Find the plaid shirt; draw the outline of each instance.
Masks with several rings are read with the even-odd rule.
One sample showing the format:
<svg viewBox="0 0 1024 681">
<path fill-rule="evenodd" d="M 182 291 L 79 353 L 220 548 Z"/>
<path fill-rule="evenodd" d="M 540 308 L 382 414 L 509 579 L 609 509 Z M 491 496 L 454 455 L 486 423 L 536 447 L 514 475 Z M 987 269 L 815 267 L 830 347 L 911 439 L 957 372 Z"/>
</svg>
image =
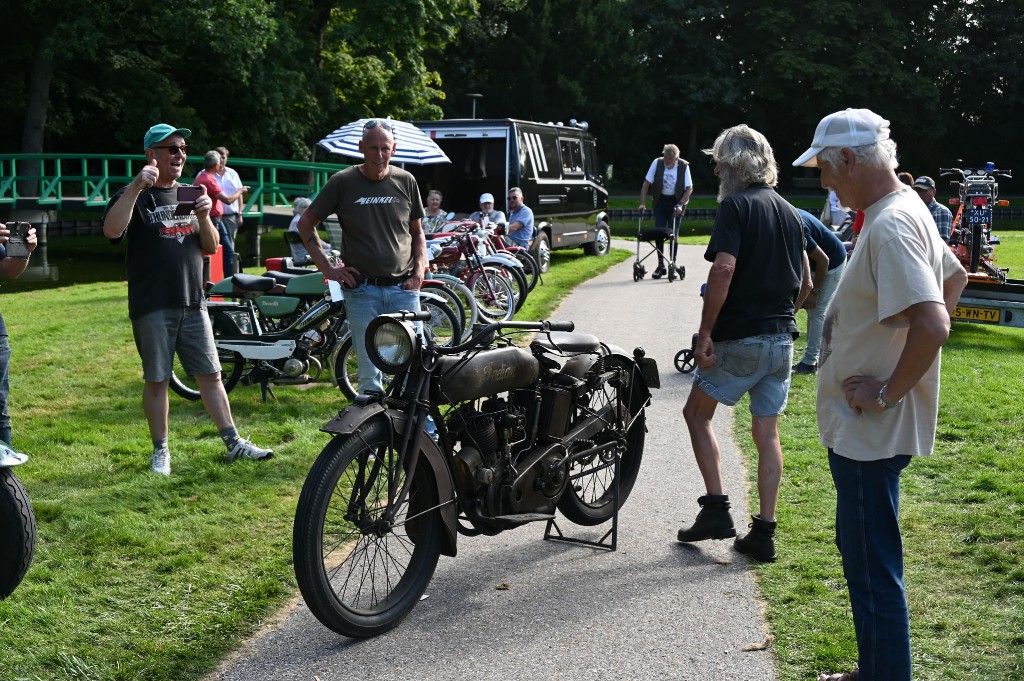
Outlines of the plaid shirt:
<svg viewBox="0 0 1024 681">
<path fill-rule="evenodd" d="M 951 211 L 943 205 L 933 199 L 928 207 L 932 215 L 942 239 L 948 243 L 950 238 L 953 219 Z"/>
</svg>

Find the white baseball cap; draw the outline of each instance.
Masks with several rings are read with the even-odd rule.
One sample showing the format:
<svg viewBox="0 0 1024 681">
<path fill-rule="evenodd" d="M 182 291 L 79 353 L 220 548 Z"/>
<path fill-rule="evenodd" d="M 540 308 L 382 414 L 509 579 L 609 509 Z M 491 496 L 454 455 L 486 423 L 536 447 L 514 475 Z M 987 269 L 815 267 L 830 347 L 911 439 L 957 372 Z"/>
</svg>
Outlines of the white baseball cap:
<svg viewBox="0 0 1024 681">
<path fill-rule="evenodd" d="M 483 204 L 484 203 L 494 203 L 494 196 L 490 193 L 485 193 L 480 196 L 479 203 Z"/>
<path fill-rule="evenodd" d="M 831 114 L 822 119 L 817 126 L 810 148 L 793 162 L 793 166 L 817 167 L 817 156 L 824 148 L 833 147 L 849 148 L 873 144 L 890 138 L 889 122 L 868 109 L 849 109 Z"/>
</svg>

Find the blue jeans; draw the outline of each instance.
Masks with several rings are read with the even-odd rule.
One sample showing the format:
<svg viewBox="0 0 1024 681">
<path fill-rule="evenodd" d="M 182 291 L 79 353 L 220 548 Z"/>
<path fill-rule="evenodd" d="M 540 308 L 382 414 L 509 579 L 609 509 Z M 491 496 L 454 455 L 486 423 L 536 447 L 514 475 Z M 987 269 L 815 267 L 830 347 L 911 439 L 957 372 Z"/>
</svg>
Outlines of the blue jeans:
<svg viewBox="0 0 1024 681">
<path fill-rule="evenodd" d="M 859 655 L 859 681 L 909 681 L 911 677 L 909 614 L 903 577 L 903 551 L 898 518 L 901 471 L 910 463 L 910 455 L 870 461 L 857 461 L 843 457 L 829 449 L 829 464 L 837 494 L 836 543 L 842 557 L 844 575 L 848 585 Z"/>
<path fill-rule="evenodd" d="M 221 218 L 225 232 L 221 232 L 222 243 L 225 243 L 224 234 L 226 232 L 230 246 L 225 245 L 224 256 L 225 276 L 231 276 L 234 272 L 234 266 L 236 251 L 234 244 L 236 240 L 239 227 L 237 212 L 230 214 L 224 214 Z M 231 255 L 231 263 L 228 262 L 228 252 L 229 247 Z M 237 268 L 241 271 L 241 267 Z"/>
<path fill-rule="evenodd" d="M 218 230 L 222 247 L 224 274 L 225 278 L 234 275 L 234 256 L 235 254 L 232 235 L 229 232 L 227 227 L 221 218 L 211 218 Z"/>
<path fill-rule="evenodd" d="M 384 287 L 369 285 L 364 282 L 355 287 L 344 291 L 348 321 L 356 354 L 359 378 L 358 387 L 360 393 L 381 392 L 383 388 L 380 371 L 373 365 L 367 354 L 365 344 L 365 331 L 371 321 L 382 313 L 420 310 L 419 292 L 415 290 L 403 290 L 400 285 Z"/>
<path fill-rule="evenodd" d="M 11 421 L 8 406 L 8 399 L 10 390 L 9 371 L 9 366 L 11 355 L 11 350 L 8 335 L 0 335 L 0 439 L 10 445 L 12 436 Z"/>
<path fill-rule="evenodd" d="M 807 344 L 801 362 L 810 365 L 816 366 L 819 356 L 826 309 L 829 302 L 834 295 L 846 265 L 845 262 L 834 269 L 827 272 L 826 277 L 819 294 L 817 303 L 815 307 L 807 310 Z"/>
</svg>

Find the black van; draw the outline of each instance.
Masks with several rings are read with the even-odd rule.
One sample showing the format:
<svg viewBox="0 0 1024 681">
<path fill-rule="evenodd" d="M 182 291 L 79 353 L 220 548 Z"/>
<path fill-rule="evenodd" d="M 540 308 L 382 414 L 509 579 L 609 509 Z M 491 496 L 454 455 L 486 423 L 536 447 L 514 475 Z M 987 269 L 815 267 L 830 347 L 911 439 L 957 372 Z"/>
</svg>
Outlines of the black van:
<svg viewBox="0 0 1024 681">
<path fill-rule="evenodd" d="M 479 197 L 484 193 L 494 194 L 496 208 L 508 213 L 505 201 L 507 189 L 517 186 L 523 190 L 525 204 L 534 212 L 536 231 L 532 248 L 544 272 L 550 265 L 550 249 L 583 247 L 588 254 L 602 256 L 608 253 L 610 245 L 607 210 L 608 192 L 604 185 L 604 171 L 598 163 L 595 138 L 587 131 L 587 124 L 570 121 L 570 125 L 531 122 L 512 119 L 447 119 L 412 122 L 431 136 L 451 160 L 451 164 L 407 165 L 406 169 L 416 176 L 423 196 L 432 188 L 442 191 L 444 210 L 467 214 L 479 209 Z"/>
</svg>

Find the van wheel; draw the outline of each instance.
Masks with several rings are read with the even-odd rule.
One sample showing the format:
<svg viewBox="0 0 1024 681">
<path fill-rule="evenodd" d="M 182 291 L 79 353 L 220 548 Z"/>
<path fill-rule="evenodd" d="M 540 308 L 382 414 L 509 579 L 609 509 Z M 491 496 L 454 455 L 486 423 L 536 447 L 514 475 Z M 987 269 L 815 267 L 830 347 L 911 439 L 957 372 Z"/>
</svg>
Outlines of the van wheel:
<svg viewBox="0 0 1024 681">
<path fill-rule="evenodd" d="M 595 241 L 584 245 L 584 251 L 587 255 L 604 256 L 608 254 L 610 250 L 610 232 L 608 226 L 602 222 L 598 222 L 596 228 Z"/>
<path fill-rule="evenodd" d="M 533 245 L 533 255 L 538 264 L 540 274 L 546 273 L 549 271 L 551 259 L 549 241 L 546 233 L 542 231 L 536 235 Z"/>
</svg>

